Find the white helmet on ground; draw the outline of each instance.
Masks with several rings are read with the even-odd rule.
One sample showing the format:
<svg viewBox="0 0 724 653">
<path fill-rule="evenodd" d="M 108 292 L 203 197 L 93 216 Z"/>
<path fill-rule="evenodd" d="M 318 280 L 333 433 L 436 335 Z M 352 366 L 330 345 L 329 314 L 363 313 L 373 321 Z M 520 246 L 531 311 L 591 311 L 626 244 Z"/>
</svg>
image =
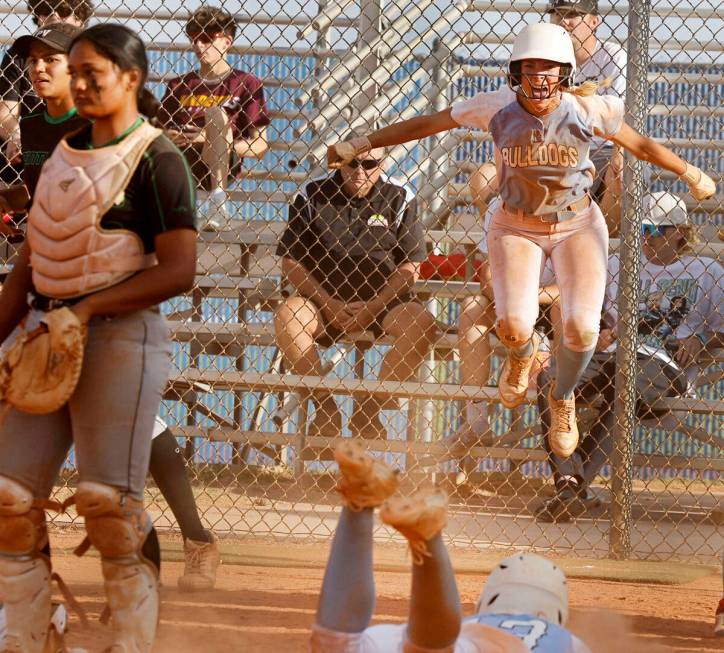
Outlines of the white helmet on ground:
<svg viewBox="0 0 724 653">
<path fill-rule="evenodd" d="M 554 624 L 565 625 L 568 618 L 568 587 L 564 573 L 553 562 L 534 554 L 516 554 L 501 561 L 488 578 L 480 597 L 476 611 L 480 613 L 504 613 L 523 614 L 540 617 Z"/>
<path fill-rule="evenodd" d="M 556 62 L 561 65 L 560 85 L 565 86 L 571 86 L 576 69 L 576 61 L 573 43 L 569 34 L 563 27 L 549 23 L 537 23 L 525 27 L 515 39 L 511 56 L 509 60 L 508 83 L 513 90 L 520 86 L 521 61 L 528 59 L 538 59 Z"/>
</svg>

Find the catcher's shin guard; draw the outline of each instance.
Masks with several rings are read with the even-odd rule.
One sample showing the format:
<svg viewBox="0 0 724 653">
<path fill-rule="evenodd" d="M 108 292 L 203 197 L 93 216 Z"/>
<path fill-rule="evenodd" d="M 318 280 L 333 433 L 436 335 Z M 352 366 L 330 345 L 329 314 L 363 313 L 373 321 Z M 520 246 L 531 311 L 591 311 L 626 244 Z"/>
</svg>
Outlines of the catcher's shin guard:
<svg viewBox="0 0 724 653">
<path fill-rule="evenodd" d="M 0 634 L 0 653 L 47 653 L 51 647 L 51 574 L 49 560 L 41 552 L 47 543 L 44 511 L 36 506 L 32 493 L 21 484 L 0 475 L 0 604 L 3 604 L 5 627 Z"/>
<path fill-rule="evenodd" d="M 80 482 L 75 497 L 78 513 L 84 516 L 89 540 L 101 554 L 104 580 L 114 639 L 109 650 L 115 653 L 149 653 L 152 649 L 158 618 L 159 602 L 158 579 L 158 567 L 144 554 L 148 549 L 145 545 L 152 528 L 150 519 L 143 509 L 142 502 L 110 486 L 93 482 Z"/>
</svg>

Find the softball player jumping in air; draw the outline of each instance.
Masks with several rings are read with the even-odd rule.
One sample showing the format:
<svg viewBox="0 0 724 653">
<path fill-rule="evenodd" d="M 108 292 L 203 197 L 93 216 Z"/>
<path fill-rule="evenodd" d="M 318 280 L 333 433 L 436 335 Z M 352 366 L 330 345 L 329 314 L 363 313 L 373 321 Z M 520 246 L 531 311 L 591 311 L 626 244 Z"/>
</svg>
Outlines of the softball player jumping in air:
<svg viewBox="0 0 724 653">
<path fill-rule="evenodd" d="M 158 619 L 158 544 L 152 536 L 151 520 L 143 508 L 143 489 L 149 462 L 153 426 L 170 365 L 170 340 L 157 304 L 190 288 L 195 274 L 196 250 L 194 195 L 187 164 L 175 146 L 138 114 L 148 68 L 144 45 L 134 32 L 118 24 L 99 24 L 74 37 L 69 48 L 70 89 L 79 115 L 93 122 L 64 137 L 43 165 L 28 218 L 27 239 L 1 294 L 0 339 L 9 348 L 18 333 L 38 325 L 43 317 L 61 306 L 73 312 L 87 334 L 79 380 L 67 404 L 51 413 L 31 414 L 10 407 L 0 428 L 0 601 L 4 606 L 6 629 L 0 640 L 0 652 L 45 653 L 50 650 L 51 580 L 44 507 L 71 444 L 75 447 L 79 478 L 74 503 L 84 519 L 89 539 L 100 553 L 111 620 L 113 653 L 150 653 Z"/>
<path fill-rule="evenodd" d="M 311 639 L 311 653 L 509 653 L 590 653 L 590 648 L 565 628 L 568 616 L 568 589 L 564 573 L 552 562 L 533 554 L 516 554 L 505 559 L 492 571 L 483 589 L 474 615 L 463 620 L 455 577 L 441 533 L 447 518 L 447 496 L 438 489 L 423 489 L 409 497 L 394 496 L 399 483 L 397 471 L 366 452 L 353 440 L 338 445 L 335 451 L 340 477 L 337 486 L 345 504 L 340 515 L 326 569 Z M 379 507 L 381 520 L 399 531 L 409 542 L 412 552 L 412 584 L 408 623 L 369 625 L 374 609 L 375 589 L 372 564 L 374 509 Z"/>
<path fill-rule="evenodd" d="M 680 175 L 698 201 L 712 196 L 717 188 L 706 174 L 624 123 L 624 101 L 612 96 L 595 96 L 596 83 L 573 87 L 576 61 L 570 35 L 560 26 L 543 23 L 526 26 L 516 38 L 508 69 L 508 86 L 463 100 L 440 112 L 403 121 L 358 138 L 332 145 L 328 152 L 329 166 L 336 167 L 369 149 L 405 143 L 462 126 L 481 128 L 492 133 L 502 205 L 494 215 L 487 238 L 496 314 L 496 333 L 509 351 L 498 382 L 501 401 L 508 408 L 523 402 L 539 341 L 533 327 L 538 313 L 539 278 L 544 259 L 551 259 L 559 287 L 563 330 L 556 356 L 556 374 L 548 396 L 552 425 L 548 438 L 552 451 L 563 458 L 570 456 L 578 441 L 573 391 L 594 352 L 605 289 L 608 235 L 601 211 L 588 194 L 595 173 L 588 154 L 594 135 L 612 141 L 637 157 Z"/>
</svg>

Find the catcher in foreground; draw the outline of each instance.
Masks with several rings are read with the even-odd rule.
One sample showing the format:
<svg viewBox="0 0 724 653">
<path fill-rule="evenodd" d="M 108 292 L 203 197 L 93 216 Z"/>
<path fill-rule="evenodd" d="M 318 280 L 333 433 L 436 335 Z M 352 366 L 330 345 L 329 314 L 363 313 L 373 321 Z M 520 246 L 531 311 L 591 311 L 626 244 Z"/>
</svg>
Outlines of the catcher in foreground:
<svg viewBox="0 0 724 653">
<path fill-rule="evenodd" d="M 345 505 L 340 516 L 327 565 L 311 640 L 311 653 L 497 653 L 525 653 L 531 650 L 542 653 L 590 653 L 589 647 L 564 628 L 568 615 L 568 591 L 565 576 L 553 563 L 537 555 L 517 554 L 503 560 L 491 574 L 482 592 L 475 615 L 463 620 L 454 574 L 441 534 L 447 518 L 447 496 L 438 489 L 422 489 L 408 498 L 393 496 L 399 484 L 397 471 L 367 453 L 354 441 L 339 444 L 334 454 L 340 470 L 340 478 L 337 486 Z M 374 610 L 375 594 L 372 560 L 374 508 L 379 508 L 382 521 L 400 532 L 409 542 L 412 553 L 412 584 L 408 624 L 368 626 Z"/>
<path fill-rule="evenodd" d="M 112 653 L 148 653 L 152 648 L 158 616 L 158 545 L 142 503 L 154 422 L 170 363 L 170 341 L 158 303 L 188 289 L 194 281 L 195 261 L 194 195 L 186 162 L 170 141 L 138 114 L 148 67 L 143 44 L 136 34 L 121 25 L 101 24 L 80 33 L 72 41 L 69 57 L 72 95 L 79 114 L 95 122 L 64 137 L 43 166 L 29 214 L 26 242 L 1 294 L 0 341 L 4 341 L 0 377 L 4 417 L 0 429 L 0 599 L 7 627 L 0 637 L 0 652 L 47 653 L 61 648 L 51 627 L 51 576 L 44 508 L 69 447 L 74 444 L 80 478 L 73 502 L 84 519 L 89 540 L 100 552 L 112 627 Z"/>
</svg>

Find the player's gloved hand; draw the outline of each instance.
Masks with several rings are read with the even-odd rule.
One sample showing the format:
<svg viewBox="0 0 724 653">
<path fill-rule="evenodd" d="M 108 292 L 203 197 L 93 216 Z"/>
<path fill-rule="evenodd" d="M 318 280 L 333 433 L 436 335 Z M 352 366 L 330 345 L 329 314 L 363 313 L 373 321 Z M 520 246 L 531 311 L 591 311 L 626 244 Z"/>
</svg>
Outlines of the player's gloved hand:
<svg viewBox="0 0 724 653">
<path fill-rule="evenodd" d="M 679 177 L 686 182 L 693 197 L 699 201 L 707 199 L 715 195 L 716 191 L 716 186 L 714 181 L 700 169 L 687 163 L 685 172 Z"/>
<path fill-rule="evenodd" d="M 370 151 L 372 147 L 368 138 L 365 136 L 352 138 L 348 141 L 343 141 L 328 147 L 327 155 L 328 167 L 334 169 L 340 168 L 360 154 Z"/>
</svg>

